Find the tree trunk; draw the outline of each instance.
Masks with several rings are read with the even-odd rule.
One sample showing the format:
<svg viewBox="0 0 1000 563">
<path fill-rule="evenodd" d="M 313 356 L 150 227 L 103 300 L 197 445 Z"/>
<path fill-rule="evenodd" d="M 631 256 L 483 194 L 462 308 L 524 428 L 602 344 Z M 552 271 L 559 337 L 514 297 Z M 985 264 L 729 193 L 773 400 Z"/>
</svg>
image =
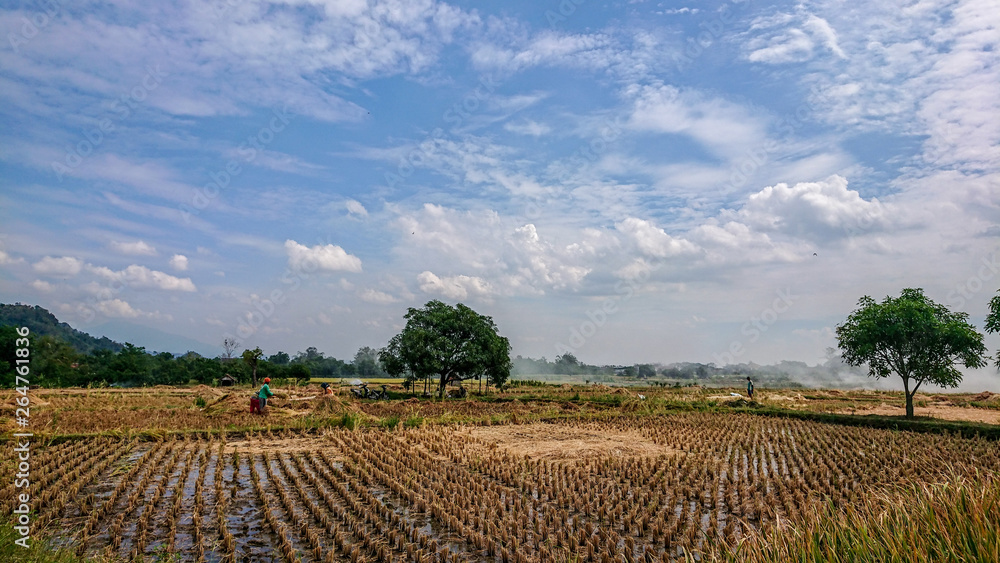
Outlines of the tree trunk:
<svg viewBox="0 0 1000 563">
<path fill-rule="evenodd" d="M 909 377 L 904 376 L 903 378 L 906 414 L 906 418 L 910 419 L 914 418 L 913 401 L 913 396 L 916 391 L 916 387 L 911 394 L 909 387 Z"/>
<path fill-rule="evenodd" d="M 257 386 L 257 368 L 255 364 L 252 368 L 252 375 L 253 387 L 256 388 Z"/>
</svg>

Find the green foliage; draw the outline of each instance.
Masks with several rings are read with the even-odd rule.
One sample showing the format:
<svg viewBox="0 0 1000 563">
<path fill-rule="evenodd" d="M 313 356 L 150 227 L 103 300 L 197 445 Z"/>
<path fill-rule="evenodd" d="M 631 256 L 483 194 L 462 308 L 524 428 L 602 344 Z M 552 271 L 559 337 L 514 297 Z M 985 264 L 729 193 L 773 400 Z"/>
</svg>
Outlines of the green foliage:
<svg viewBox="0 0 1000 563">
<path fill-rule="evenodd" d="M 207 404 L 206 400 L 202 397 L 201 396 L 197 396 L 194 401 L 196 407 L 200 408 L 204 408 Z"/>
<path fill-rule="evenodd" d="M 272 355 L 267 358 L 267 362 L 277 365 L 286 365 L 291 361 L 289 356 L 286 352 L 280 351 Z"/>
<path fill-rule="evenodd" d="M 108 350 L 115 352 L 121 349 L 122 345 L 105 337 L 96 338 L 86 333 L 74 329 L 66 323 L 60 321 L 49 311 L 39 306 L 31 306 L 18 303 L 16 304 L 0 304 L 0 326 L 10 326 L 14 327 L 27 326 L 35 337 L 50 336 L 68 344 L 78 353 L 87 354 L 95 350 Z"/>
<path fill-rule="evenodd" d="M 991 300 L 989 304 L 989 309 L 990 311 L 986 319 L 985 326 L 985 330 L 990 333 L 995 333 L 1000 332 L 1000 289 L 997 293 Z M 1000 369 L 1000 351 L 997 352 L 996 359 L 996 365 L 999 371 Z"/>
<path fill-rule="evenodd" d="M 357 428 L 359 424 L 359 419 L 358 415 L 350 412 L 344 412 L 339 422 L 339 426 L 351 430 L 353 430 Z"/>
<path fill-rule="evenodd" d="M 36 563 L 81 563 L 87 560 L 76 557 L 69 549 L 57 549 L 50 547 L 47 543 L 31 535 L 27 550 L 14 542 L 22 536 L 14 530 L 11 522 L 0 523 L 0 561 L 14 562 L 18 561 Z"/>
<path fill-rule="evenodd" d="M 366 346 L 358 350 L 353 360 L 354 374 L 359 377 L 384 377 L 386 373 L 378 362 L 378 351 L 370 347 Z"/>
<path fill-rule="evenodd" d="M 257 372 L 259 363 L 263 357 L 263 352 L 258 346 L 257 348 L 244 350 L 241 356 L 243 361 L 251 371 L 252 379 L 252 384 L 256 387 L 257 381 Z"/>
<path fill-rule="evenodd" d="M 461 303 L 453 307 L 437 300 L 431 300 L 422 309 L 410 308 L 405 316 L 407 323 L 403 331 L 392 338 L 386 348 L 380 351 L 379 360 L 388 374 L 399 377 L 408 372 L 421 379 L 438 378 L 438 394 L 443 397 L 445 387 L 449 382 L 466 380 L 479 376 L 486 376 L 490 384 L 502 386 L 509 377 L 511 366 L 509 340 L 498 334 L 498 329 L 490 317 L 481 315 Z"/>
<path fill-rule="evenodd" d="M 867 295 L 859 299 L 859 307 L 836 329 L 838 344 L 843 351 L 843 360 L 850 365 L 868 365 L 870 377 L 883 378 L 895 374 L 902 378 L 906 397 L 906 410 L 908 418 L 913 416 L 913 396 L 922 383 L 926 382 L 945 387 L 956 387 L 963 377 L 954 365 L 957 361 L 972 369 L 985 366 L 985 348 L 982 335 L 967 322 L 968 314 L 960 312 L 953 312 L 927 298 L 920 289 L 906 288 L 898 298 L 887 297 L 879 304 Z"/>
</svg>

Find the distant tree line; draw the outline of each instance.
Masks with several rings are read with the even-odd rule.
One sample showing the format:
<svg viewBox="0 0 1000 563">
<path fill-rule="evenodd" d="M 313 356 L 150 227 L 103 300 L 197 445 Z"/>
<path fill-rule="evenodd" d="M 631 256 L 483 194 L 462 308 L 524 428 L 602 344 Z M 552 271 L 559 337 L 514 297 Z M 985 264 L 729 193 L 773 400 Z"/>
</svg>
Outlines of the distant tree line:
<svg viewBox="0 0 1000 563">
<path fill-rule="evenodd" d="M 0 304 L 0 380 L 5 384 L 13 383 L 16 358 L 17 327 L 26 325 L 30 330 L 31 383 L 47 387 L 123 385 L 128 386 L 176 385 L 192 383 L 215 384 L 228 375 L 239 383 L 252 383 L 255 369 L 257 380 L 268 377 L 274 380 L 303 380 L 313 377 L 378 377 L 386 375 L 378 361 L 378 350 L 362 346 L 350 363 L 324 354 L 312 346 L 292 356 L 282 350 L 265 358 L 262 352 L 255 356 L 250 349 L 241 354 L 233 354 L 238 343 L 233 342 L 225 355 L 208 359 L 193 351 L 178 355 L 166 352 L 152 353 L 130 343 L 121 344 L 105 338 L 98 339 L 58 321 L 49 311 L 37 306 Z"/>
</svg>

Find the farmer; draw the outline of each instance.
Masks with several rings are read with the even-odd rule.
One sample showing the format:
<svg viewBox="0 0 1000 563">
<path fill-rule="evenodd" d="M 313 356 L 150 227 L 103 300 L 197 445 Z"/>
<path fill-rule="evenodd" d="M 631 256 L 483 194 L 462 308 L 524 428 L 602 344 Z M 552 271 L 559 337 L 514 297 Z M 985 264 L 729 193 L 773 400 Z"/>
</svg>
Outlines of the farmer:
<svg viewBox="0 0 1000 563">
<path fill-rule="evenodd" d="M 333 392 L 332 388 L 329 383 L 325 382 L 324 381 L 321 385 L 325 397 L 332 397 L 334 393 Z"/>
<path fill-rule="evenodd" d="M 753 400 L 754 389 L 754 385 L 752 380 L 751 379 L 749 375 L 747 378 L 747 393 L 750 400 Z"/>
<path fill-rule="evenodd" d="M 262 411 L 266 406 L 268 398 L 274 396 L 269 387 L 270 378 L 266 377 L 262 386 L 257 395 L 260 402 L 260 407 Z"/>
</svg>

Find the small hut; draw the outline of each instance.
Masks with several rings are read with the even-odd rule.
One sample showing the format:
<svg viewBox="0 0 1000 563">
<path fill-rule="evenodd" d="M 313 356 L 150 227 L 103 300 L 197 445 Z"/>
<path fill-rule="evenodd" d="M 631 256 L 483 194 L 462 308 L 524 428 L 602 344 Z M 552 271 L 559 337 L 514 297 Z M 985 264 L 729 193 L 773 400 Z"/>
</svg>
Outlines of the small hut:
<svg viewBox="0 0 1000 563">
<path fill-rule="evenodd" d="M 219 381 L 219 386 L 233 386 L 236 384 L 236 380 L 231 376 L 229 374 L 225 374 Z"/>
</svg>

